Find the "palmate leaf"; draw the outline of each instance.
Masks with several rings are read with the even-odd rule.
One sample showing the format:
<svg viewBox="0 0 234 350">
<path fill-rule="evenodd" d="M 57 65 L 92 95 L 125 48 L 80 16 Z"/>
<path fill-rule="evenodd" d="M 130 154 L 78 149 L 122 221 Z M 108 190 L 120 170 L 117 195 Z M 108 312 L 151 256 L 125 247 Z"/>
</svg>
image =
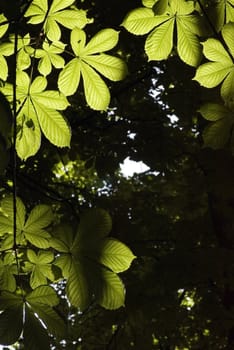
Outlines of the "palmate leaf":
<svg viewBox="0 0 234 350">
<path fill-rule="evenodd" d="M 54 42 L 50 44 L 46 41 L 45 40 L 42 46 L 42 49 L 37 49 L 35 52 L 35 57 L 40 59 L 39 63 L 38 64 L 38 71 L 44 76 L 50 74 L 52 70 L 52 66 L 57 69 L 63 68 L 65 63 L 64 58 L 60 55 L 64 50 L 66 45 L 61 42 Z"/>
<path fill-rule="evenodd" d="M 228 48 L 228 52 L 224 47 L 217 39 L 209 39 L 203 43 L 203 52 L 206 58 L 214 62 L 206 63 L 198 67 L 195 77 L 193 79 L 199 82 L 203 86 L 210 88 L 215 87 L 221 83 L 222 83 L 221 90 L 221 95 L 226 102 L 229 103 L 229 100 L 233 100 L 234 86 L 233 80 L 234 72 L 234 66 L 233 62 L 234 56 L 234 41 L 233 37 L 234 27 L 234 23 L 229 23 L 224 26 L 222 30 L 222 35 Z"/>
<path fill-rule="evenodd" d="M 104 110 L 108 107 L 110 100 L 110 94 L 107 86 L 98 73 L 100 73 L 110 80 L 117 81 L 123 79 L 127 73 L 127 69 L 125 64 L 122 60 L 103 53 L 103 52 L 111 49 L 118 43 L 118 32 L 112 29 L 105 29 L 98 32 L 85 46 L 86 40 L 86 33 L 78 28 L 74 28 L 71 33 L 71 46 L 76 57 L 66 64 L 62 71 L 60 72 L 58 80 L 58 86 L 60 91 L 67 96 L 74 94 L 78 87 L 80 82 L 80 78 L 82 75 L 86 100 L 90 107 L 96 110 Z"/>
<path fill-rule="evenodd" d="M 70 129 L 62 114 L 58 111 L 66 109 L 69 104 L 65 96 L 57 91 L 49 90 L 50 91 L 45 90 L 47 85 L 46 77 L 38 76 L 31 82 L 27 72 L 20 71 L 17 75 L 17 99 L 20 103 L 18 109 L 20 112 L 17 118 L 17 123 L 19 127 L 17 135 L 17 146 L 20 149 L 16 148 L 18 154 L 21 159 L 26 159 L 36 153 L 40 146 L 40 131 L 42 131 L 51 143 L 59 147 L 66 147 L 70 145 L 71 133 Z M 13 97 L 13 92 L 11 84 L 7 84 L 0 89 L 7 95 L 9 100 L 12 101 Z"/>
<path fill-rule="evenodd" d="M 58 338 L 64 337 L 65 333 L 65 324 L 53 308 L 55 306 L 59 303 L 59 299 L 56 294 L 55 290 L 51 287 L 47 286 L 41 286 L 24 296 L 5 291 L 1 292 L 0 299 L 0 308 L 5 310 L 0 316 L 0 343 L 2 344 L 9 345 L 15 343 L 23 333 L 23 341 L 25 349 L 33 349 L 37 350 L 46 349 L 50 350 L 49 341 L 49 333 Z"/>
<path fill-rule="evenodd" d="M 45 328 L 40 321 L 35 315 L 30 307 L 26 305 L 25 310 L 25 321 L 23 331 L 23 341 L 25 349 L 36 350 L 48 350 L 50 349 L 50 345 L 49 336 Z"/>
<path fill-rule="evenodd" d="M 218 149 L 226 147 L 229 143 L 231 138 L 234 122 L 234 112 L 229 109 L 226 106 L 214 103 L 208 103 L 203 105 L 202 105 L 199 111 L 204 118 L 212 122 L 205 129 L 203 133 L 204 145 L 210 147 L 214 149 Z"/>
<path fill-rule="evenodd" d="M 47 283 L 47 278 L 50 280 L 54 280 L 54 276 L 52 272 L 52 267 L 51 263 L 54 259 L 54 256 L 52 252 L 48 251 L 40 251 L 36 254 L 33 250 L 29 249 L 27 251 L 27 256 L 29 260 L 29 261 L 25 262 L 25 271 L 27 272 L 31 271 L 30 280 L 30 284 L 33 289 L 34 289 L 42 285 L 46 285 Z"/>
<path fill-rule="evenodd" d="M 35 207 L 29 215 L 28 219 L 25 223 L 26 213 L 25 206 L 21 200 L 17 197 L 16 208 L 17 240 L 17 244 L 23 244 L 23 240 L 27 239 L 30 243 L 39 248 L 48 248 L 50 245 L 49 241 L 51 236 L 45 229 L 48 225 L 52 222 L 53 218 L 51 211 L 47 206 L 43 205 L 39 205 Z M 2 214 L 0 214 L 0 234 L 11 234 L 9 242 L 9 249 L 13 244 L 13 225 L 14 227 L 13 218 L 13 200 L 12 196 L 8 196 L 1 201 L 1 206 Z"/>
<path fill-rule="evenodd" d="M 22 303 L 21 305 L 17 305 L 13 306 L 10 308 L 8 308 L 0 314 L 0 344 L 5 345 L 9 345 L 13 344 L 17 341 L 21 334 L 23 325 L 23 307 Z"/>
<path fill-rule="evenodd" d="M 89 306 L 95 298 L 96 302 L 108 309 L 116 309 L 124 305 L 125 291 L 124 286 L 120 278 L 114 273 L 93 262 L 93 261 L 85 257 L 82 257 L 74 260 L 70 274 L 67 281 L 67 289 L 66 289 L 68 298 L 71 304 L 83 310 Z"/>
<path fill-rule="evenodd" d="M 59 299 L 55 291 L 52 287 L 48 286 L 40 286 L 25 296 L 26 301 L 30 306 L 32 311 L 37 314 L 42 322 L 46 325 L 47 331 L 53 335 L 58 338 L 62 338 L 65 333 L 65 325 L 63 321 L 52 307 L 59 304 Z"/>
<path fill-rule="evenodd" d="M 69 29 L 72 29 L 76 27 L 83 28 L 86 24 L 90 22 L 87 17 L 85 11 L 79 10 L 73 6 L 72 9 L 68 9 L 74 2 L 74 0 L 68 0 L 62 1 L 58 0 L 54 0 L 49 8 L 47 0 L 33 0 L 33 1 L 26 12 L 24 16 L 29 18 L 28 23 L 33 24 L 37 24 L 43 22 L 43 28 L 48 38 L 52 41 L 59 41 L 61 34 L 61 30 L 58 23 Z"/>
<path fill-rule="evenodd" d="M 140 35 L 148 33 L 152 31 L 148 36 L 145 43 L 145 50 L 149 60 L 160 60 L 167 59 L 171 53 L 173 46 L 174 25 L 177 24 L 177 51 L 180 58 L 187 64 L 193 66 L 197 66 L 201 59 L 201 46 L 197 36 L 203 34 L 198 18 L 194 13 L 194 5 L 192 1 L 176 0 L 172 1 L 161 0 L 153 2 L 143 2 L 147 8 L 139 8 L 132 11 L 125 18 L 122 25 L 133 34 Z"/>
<path fill-rule="evenodd" d="M 82 215 L 78 231 L 70 248 L 70 254 L 60 254 L 56 261 L 56 265 L 60 267 L 65 278 L 67 278 L 67 295 L 71 304 L 82 309 L 86 308 L 94 299 L 104 307 L 112 309 L 122 306 L 124 302 L 124 287 L 121 281 L 116 274 L 116 272 L 122 272 L 129 268 L 132 261 L 135 257 L 127 246 L 116 240 L 109 238 L 105 238 L 111 229 L 111 219 L 108 213 L 101 209 L 92 209 Z M 103 264 L 110 270 L 107 271 Z"/>
</svg>

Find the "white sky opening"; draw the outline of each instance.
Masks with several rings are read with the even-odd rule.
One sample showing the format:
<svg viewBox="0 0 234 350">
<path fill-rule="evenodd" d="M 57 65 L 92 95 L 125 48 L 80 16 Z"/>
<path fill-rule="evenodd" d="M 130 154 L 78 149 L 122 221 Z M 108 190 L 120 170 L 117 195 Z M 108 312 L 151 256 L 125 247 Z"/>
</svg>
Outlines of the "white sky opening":
<svg viewBox="0 0 234 350">
<path fill-rule="evenodd" d="M 135 173 L 139 174 L 145 172 L 150 169 L 146 164 L 141 161 L 135 162 L 137 161 L 130 160 L 130 159 L 128 156 L 124 161 L 124 162 L 120 164 L 121 173 L 126 177 L 132 177 L 134 174 Z"/>
</svg>

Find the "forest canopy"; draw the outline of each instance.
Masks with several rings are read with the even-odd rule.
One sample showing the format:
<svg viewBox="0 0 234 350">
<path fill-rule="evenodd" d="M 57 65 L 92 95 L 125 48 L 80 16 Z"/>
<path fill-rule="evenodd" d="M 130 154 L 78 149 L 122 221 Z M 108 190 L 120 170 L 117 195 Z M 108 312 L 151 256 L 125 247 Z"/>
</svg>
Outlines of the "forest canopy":
<svg viewBox="0 0 234 350">
<path fill-rule="evenodd" d="M 46 350 L 129 350 L 157 350 L 234 349 L 234 344 L 234 251 L 234 133 L 234 0 L 133 0 L 95 0 L 1 0 L 0 7 L 0 282 L 0 343 L 5 349 Z M 125 159 L 145 163 L 147 170 L 127 176 L 120 169 Z"/>
</svg>

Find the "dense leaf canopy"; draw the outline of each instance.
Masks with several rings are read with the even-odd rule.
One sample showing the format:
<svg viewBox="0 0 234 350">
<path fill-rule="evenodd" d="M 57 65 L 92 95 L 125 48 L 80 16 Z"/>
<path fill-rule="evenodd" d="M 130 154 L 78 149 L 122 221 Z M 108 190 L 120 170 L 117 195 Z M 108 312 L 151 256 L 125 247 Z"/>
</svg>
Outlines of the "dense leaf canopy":
<svg viewBox="0 0 234 350">
<path fill-rule="evenodd" d="M 234 1 L 191 0 L 91 0 L 1 0 L 0 5 L 0 301 L 0 343 L 7 349 L 44 350 L 111 350 L 118 349 L 155 350 L 234 349 L 234 222 L 233 218 L 234 200 Z M 126 158 L 147 165 L 147 170 L 126 177 L 120 167 Z"/>
</svg>

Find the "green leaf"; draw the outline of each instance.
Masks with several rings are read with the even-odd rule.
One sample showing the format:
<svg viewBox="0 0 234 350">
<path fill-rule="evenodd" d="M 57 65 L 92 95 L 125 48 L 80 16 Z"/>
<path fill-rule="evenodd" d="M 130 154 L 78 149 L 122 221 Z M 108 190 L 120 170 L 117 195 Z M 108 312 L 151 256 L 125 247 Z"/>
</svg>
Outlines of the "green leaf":
<svg viewBox="0 0 234 350">
<path fill-rule="evenodd" d="M 31 292 L 26 296 L 26 300 L 29 304 L 33 305 L 38 304 L 43 304 L 53 307 L 51 306 L 55 306 L 59 303 L 59 299 L 55 291 L 52 287 L 48 286 L 39 286 Z"/>
<path fill-rule="evenodd" d="M 231 135 L 231 131 L 233 124 L 233 117 L 232 119 L 228 118 L 223 118 L 207 126 L 203 133 L 204 144 L 206 147 L 210 147 L 214 149 L 217 149 L 222 148 L 226 146 L 229 140 Z"/>
<path fill-rule="evenodd" d="M 155 15 L 163 15 L 166 11 L 168 7 L 168 0 L 159 0 L 154 4 L 153 9 Z"/>
<path fill-rule="evenodd" d="M 25 311 L 25 322 L 23 332 L 23 341 L 25 349 L 36 350 L 50 350 L 50 343 L 48 334 L 46 330 L 42 324 L 39 320 L 34 314 L 32 310 L 26 304 Z"/>
<path fill-rule="evenodd" d="M 27 23 L 36 24 L 43 22 L 43 28 L 48 38 L 52 41 L 59 41 L 61 34 L 61 30 L 58 24 L 59 23 L 68 29 L 72 29 L 76 27 L 82 28 L 91 21 L 87 19 L 85 11 L 79 10 L 73 6 L 73 9 L 65 9 L 74 3 L 74 0 L 66 0 L 62 2 L 59 0 L 54 0 L 48 11 L 48 5 L 47 0 L 34 0 L 29 7 L 24 15 L 26 17 L 31 17 Z"/>
<path fill-rule="evenodd" d="M 194 5 L 193 1 L 179 0 L 172 0 L 174 1 L 170 1 L 170 6 L 173 13 L 177 15 L 187 15 L 193 12 L 194 10 Z"/>
<path fill-rule="evenodd" d="M 230 70 L 230 66 L 228 66 L 224 63 L 218 62 L 214 62 L 210 63 L 206 63 L 198 67 L 194 78 L 192 79 L 198 81 L 201 85 L 205 87 L 210 88 L 214 87 L 220 84 L 228 74 Z"/>
<path fill-rule="evenodd" d="M 0 310 L 8 309 L 12 309 L 12 308 L 21 306 L 23 305 L 23 301 L 22 296 L 19 295 L 8 291 L 1 291 L 0 300 Z"/>
<path fill-rule="evenodd" d="M 208 39 L 203 45 L 203 52 L 206 57 L 215 62 L 207 63 L 202 65 L 197 69 L 195 77 L 193 79 L 198 81 L 202 85 L 206 87 L 210 88 L 214 87 L 218 85 L 223 81 L 221 88 L 221 94 L 226 103 L 228 104 L 232 101 L 234 92 L 233 73 L 234 67 L 233 63 L 234 45 L 233 33 L 234 27 L 234 23 L 229 23 L 224 26 L 222 30 L 222 35 L 227 46 L 227 51 L 224 47 L 218 40 L 214 39 Z"/>
<path fill-rule="evenodd" d="M 220 62 L 225 63 L 228 65 L 232 64 L 232 61 L 230 57 L 219 40 L 211 38 L 209 38 L 209 39 L 202 43 L 203 47 L 203 52 L 207 59 L 208 59 L 214 62 Z"/>
<path fill-rule="evenodd" d="M 110 101 L 110 96 L 109 89 L 96 71 L 98 71 L 110 79 L 115 80 L 119 80 L 124 78 L 127 70 L 126 66 L 122 60 L 108 55 L 101 54 L 102 51 L 107 51 L 114 47 L 118 41 L 118 32 L 112 29 L 105 29 L 98 32 L 89 42 L 85 47 L 86 39 L 85 32 L 77 28 L 74 28 L 71 33 L 71 46 L 76 57 L 69 62 L 67 64 L 59 74 L 58 83 L 59 90 L 67 96 L 74 94 L 78 87 L 80 82 L 80 75 L 82 75 L 86 101 L 90 107 L 96 110 L 106 110 Z M 97 53 L 100 53 L 99 55 L 93 55 Z M 92 65 L 96 70 L 91 67 Z"/>
<path fill-rule="evenodd" d="M 173 45 L 173 36 L 174 22 L 174 18 L 171 18 L 162 24 L 158 27 L 150 34 L 148 36 L 145 43 L 145 50 L 147 54 L 150 61 L 153 60 L 160 60 L 167 59 L 169 55 L 171 52 Z"/>
<path fill-rule="evenodd" d="M 16 275 L 17 273 L 17 269 L 16 264 L 9 265 L 5 264 L 0 264 L 0 289 L 2 290 L 6 290 L 12 292 L 14 292 L 16 289 L 16 282 L 14 274 Z"/>
<path fill-rule="evenodd" d="M 46 326 L 48 332 L 52 334 L 58 339 L 64 338 L 65 334 L 65 324 L 63 320 L 59 316 L 50 306 L 43 304 L 36 303 L 34 304 L 33 302 L 32 307 L 33 311 L 35 312 Z"/>
<path fill-rule="evenodd" d="M 47 264 L 53 261 L 54 257 L 54 254 L 50 251 L 38 251 L 37 255 L 32 249 L 28 249 L 27 252 L 28 259 L 33 263 L 36 264 Z"/>
<path fill-rule="evenodd" d="M 152 8 L 153 6 L 158 0 L 142 0 L 142 3 L 145 7 Z"/>
<path fill-rule="evenodd" d="M 111 230 L 112 226 L 112 221 L 110 216 L 107 211 L 97 208 L 98 209 L 93 208 L 83 213 L 81 217 L 77 235 L 74 241 L 72 249 L 77 247 L 88 246 L 92 241 L 96 242 L 93 244 L 95 245 L 97 241 L 107 236 Z"/>
<path fill-rule="evenodd" d="M 3 36 L 6 32 L 9 26 L 9 24 L 6 17 L 2 14 L 0 14 L 0 38 L 3 37 Z M 4 23 L 6 24 L 1 24 Z"/>
<path fill-rule="evenodd" d="M 233 102 L 234 98 L 234 64 L 228 75 L 224 81 L 221 87 L 221 95 L 223 99 L 224 99 L 226 103 L 230 103 L 228 102 L 231 101 Z"/>
<path fill-rule="evenodd" d="M 1 78 L 4 82 L 7 79 L 8 75 L 8 65 L 6 60 L 5 57 L 0 54 L 0 64 L 1 68 L 0 73 L 0 80 Z"/>
<path fill-rule="evenodd" d="M 114 273 L 103 268 L 102 271 L 102 282 L 100 285 L 100 289 L 97 290 L 97 300 L 100 305 L 105 308 L 110 310 L 114 310 L 119 308 L 124 305 L 125 295 L 125 289 L 123 284 L 120 278 Z"/>
<path fill-rule="evenodd" d="M 51 237 L 49 233 L 44 230 L 40 229 L 42 230 L 33 231 L 29 232 L 30 231 L 25 231 L 24 234 L 25 234 L 25 238 L 32 244 L 37 247 L 40 248 L 44 249 L 49 248 L 50 244 L 49 242 Z"/>
<path fill-rule="evenodd" d="M 71 247 L 73 243 L 74 238 L 74 234 L 73 229 L 70 225 L 65 223 L 58 224 L 60 225 L 55 226 L 53 232 L 52 231 L 53 236 L 51 239 L 51 246 L 55 249 L 60 252 L 64 252 L 66 253 L 70 252 Z"/>
<path fill-rule="evenodd" d="M 66 290 L 67 296 L 70 302 L 73 306 L 78 307 L 81 311 L 88 307 L 93 299 L 93 293 L 94 291 L 90 285 L 92 279 L 88 279 L 89 273 L 92 273 L 92 270 L 88 264 L 81 263 L 80 259 L 76 259 L 73 263 L 69 273 L 69 277 L 68 277 Z M 88 276 L 86 275 L 88 271 Z"/>
<path fill-rule="evenodd" d="M 234 59 L 234 38 L 233 34 L 234 30 L 234 23 L 229 23 L 225 25 L 222 30 L 222 35 L 228 47 L 229 51 Z"/>
<path fill-rule="evenodd" d="M 14 212 L 13 207 L 13 197 L 11 196 L 6 196 L 1 202 L 1 208 L 2 214 L 0 214 L 0 223 L 2 227 L 0 227 L 0 232 L 1 234 L 8 233 L 13 233 Z M 26 212 L 25 207 L 23 203 L 20 198 L 16 197 L 16 220 L 17 230 L 18 232 L 22 230 L 24 226 Z"/>
<path fill-rule="evenodd" d="M 43 106 L 38 103 L 37 104 L 34 100 L 34 104 L 41 129 L 48 140 L 53 144 L 59 147 L 70 147 L 71 134 L 70 129 L 66 121 L 58 111 L 51 109 L 47 108 L 43 108 Z"/>
<path fill-rule="evenodd" d="M 10 142 L 11 134 L 11 130 L 13 119 L 12 112 L 9 103 L 4 95 L 0 92 L 0 111 L 1 117 L 0 132 L 0 136 L 4 139 L 6 147 L 7 149 L 11 141 Z"/>
<path fill-rule="evenodd" d="M 84 31 L 78 28 L 74 28 L 71 33 L 70 40 L 71 46 L 73 51 L 77 57 L 79 57 L 81 56 L 85 46 L 86 42 L 86 35 Z"/>
<path fill-rule="evenodd" d="M 65 96 L 56 91 L 51 90 L 45 91 L 47 83 L 46 77 L 38 76 L 31 83 L 28 74 L 21 71 L 17 72 L 17 88 L 16 92 L 18 104 L 18 112 L 20 111 L 17 122 L 18 129 L 17 138 L 17 153 L 23 160 L 36 153 L 40 145 L 40 133 L 39 124 L 45 135 L 51 142 L 59 147 L 66 147 L 70 145 L 71 132 L 67 123 L 61 114 L 56 110 L 61 110 L 66 109 L 69 104 Z M 12 87 L 8 85 L 2 89 L 10 94 L 10 100 L 13 100 L 13 92 Z"/>
<path fill-rule="evenodd" d="M 91 39 L 85 47 L 82 52 L 82 56 L 92 55 L 97 53 L 106 51 L 110 50 L 117 45 L 119 36 L 119 34 L 116 30 L 108 28 L 106 29 L 100 30 L 95 36 L 91 38 Z"/>
<path fill-rule="evenodd" d="M 206 103 L 201 106 L 199 110 L 198 110 L 205 119 L 211 121 L 216 121 L 221 119 L 227 116 L 227 117 L 229 116 L 231 112 L 225 106 L 215 103 Z"/>
<path fill-rule="evenodd" d="M 125 17 L 125 18 L 122 24 L 123 27 L 131 33 L 137 35 L 143 35 L 148 33 L 154 28 L 168 19 L 168 16 L 164 16 L 156 17 L 154 14 L 153 10 L 149 8 L 138 8 L 133 10 Z"/>
<path fill-rule="evenodd" d="M 40 147 L 41 141 L 41 132 L 35 111 L 32 105 L 27 100 L 17 117 L 17 123 L 19 127 L 17 135 L 16 144 L 16 148 L 18 156 L 23 160 L 25 160 L 30 157 L 36 154 Z"/>
<path fill-rule="evenodd" d="M 64 59 L 60 55 L 64 50 L 66 45 L 62 43 L 58 41 L 59 42 L 54 42 L 50 44 L 49 43 L 45 41 L 42 46 L 42 49 L 37 49 L 35 53 L 35 57 L 37 58 L 41 58 L 38 65 L 38 70 L 41 74 L 45 76 L 51 73 L 52 69 L 52 66 L 58 69 L 63 68 L 65 63 Z"/>
<path fill-rule="evenodd" d="M 64 277 L 64 278 L 68 278 L 70 275 L 72 271 L 73 266 L 72 263 L 72 258 L 70 254 L 60 254 L 56 259 L 54 265 L 58 266 L 61 270 Z"/>
<path fill-rule="evenodd" d="M 178 53 L 180 57 L 183 61 L 189 65 L 196 67 L 200 62 L 202 57 L 202 52 L 200 43 L 197 37 L 191 32 L 190 32 L 185 24 L 185 18 L 181 19 L 181 17 L 178 17 L 176 22 L 177 24 L 177 47 Z"/>
<path fill-rule="evenodd" d="M 102 79 L 100 77 L 90 66 L 83 62 L 81 62 L 81 72 L 83 80 L 86 100 L 88 104 L 92 109 L 97 110 L 106 110 L 109 104 L 110 100 L 110 94 L 108 89 L 106 85 Z"/>
<path fill-rule="evenodd" d="M 22 306 L 16 306 L 8 309 L 4 311 L 0 314 L 0 344 L 5 345 L 10 345 L 15 343 L 19 338 L 21 334 L 23 325 L 23 310 Z"/>
<path fill-rule="evenodd" d="M 28 231 L 33 230 L 44 228 L 51 224 L 53 220 L 53 213 L 51 207 L 47 205 L 38 205 L 34 207 L 30 213 L 28 218 L 25 224 L 24 230 Z"/>
<path fill-rule="evenodd" d="M 64 69 L 60 72 L 58 80 L 58 87 L 61 92 L 66 96 L 69 96 L 74 94 L 77 89 L 79 85 L 80 79 L 81 64 L 80 60 L 74 59 L 73 59 L 66 65 L 65 65 Z"/>
<path fill-rule="evenodd" d="M 52 272 L 51 266 L 51 262 L 54 260 L 54 256 L 52 252 L 46 251 L 40 251 L 36 254 L 33 250 L 29 249 L 27 250 L 27 254 L 29 261 L 30 262 L 25 263 L 25 270 L 27 271 L 31 271 L 30 280 L 30 284 L 33 289 L 37 288 L 39 286 L 48 284 L 47 283 L 47 278 L 50 280 L 54 280 L 54 276 Z"/>
<path fill-rule="evenodd" d="M 120 58 L 114 57 L 103 53 L 98 55 L 85 57 L 85 62 L 87 63 L 107 78 L 113 81 L 118 81 L 124 79 L 127 73 L 127 67 L 123 60 L 119 59 Z"/>
<path fill-rule="evenodd" d="M 114 272 L 118 273 L 127 270 L 130 266 L 132 261 L 136 258 L 128 247 L 121 242 L 115 239 L 111 238 L 107 238 L 101 243 L 99 248 L 100 250 L 100 254 L 98 258 L 98 261 L 110 269 Z"/>
</svg>

